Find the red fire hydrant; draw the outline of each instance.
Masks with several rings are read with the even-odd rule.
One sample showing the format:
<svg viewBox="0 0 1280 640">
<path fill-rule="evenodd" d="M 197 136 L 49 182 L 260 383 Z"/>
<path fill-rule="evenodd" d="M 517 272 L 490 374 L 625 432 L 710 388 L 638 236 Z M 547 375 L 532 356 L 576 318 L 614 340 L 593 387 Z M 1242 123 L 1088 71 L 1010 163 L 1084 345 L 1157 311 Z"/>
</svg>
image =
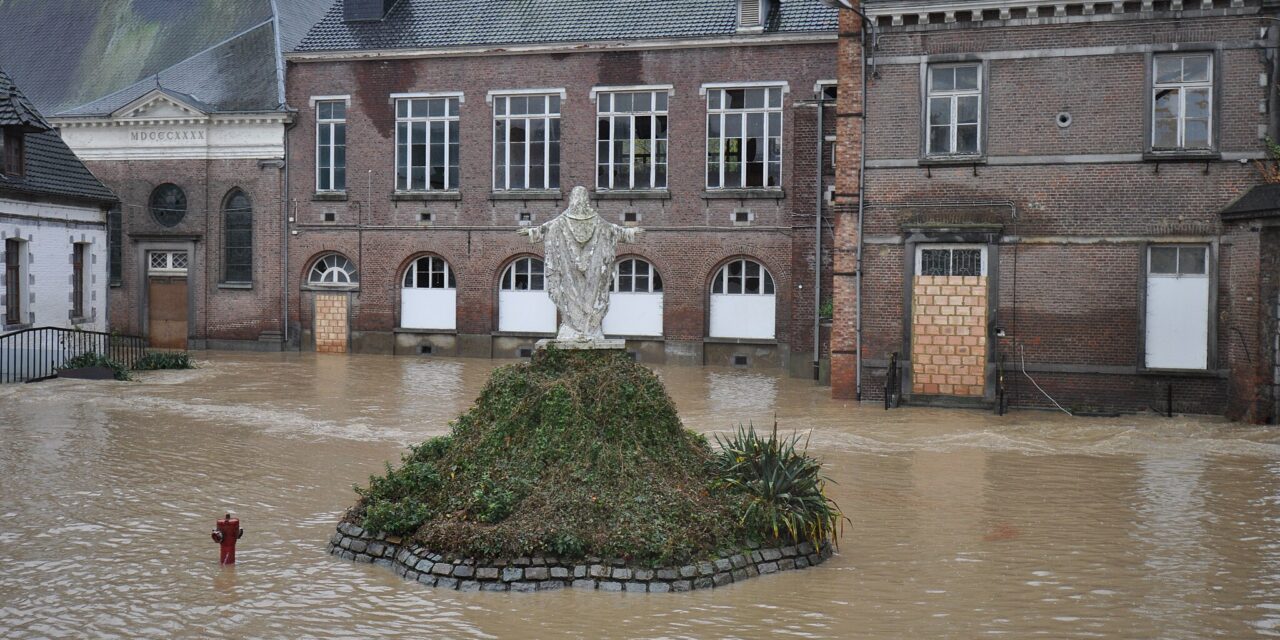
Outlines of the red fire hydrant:
<svg viewBox="0 0 1280 640">
<path fill-rule="evenodd" d="M 220 559 L 220 564 L 225 565 L 235 564 L 235 549 L 237 540 L 243 536 L 244 530 L 239 527 L 239 519 L 231 517 L 228 512 L 224 518 L 216 521 L 216 527 L 212 532 L 211 536 L 214 542 L 220 543 L 221 548 Z"/>
</svg>

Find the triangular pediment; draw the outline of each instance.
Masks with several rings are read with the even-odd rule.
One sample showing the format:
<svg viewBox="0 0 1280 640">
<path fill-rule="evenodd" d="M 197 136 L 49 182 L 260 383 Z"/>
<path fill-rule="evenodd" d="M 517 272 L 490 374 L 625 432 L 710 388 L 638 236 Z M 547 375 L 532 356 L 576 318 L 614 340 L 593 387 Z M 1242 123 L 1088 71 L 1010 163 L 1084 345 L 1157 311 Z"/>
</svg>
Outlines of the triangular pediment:
<svg viewBox="0 0 1280 640">
<path fill-rule="evenodd" d="M 185 118 L 203 118 L 207 116 L 206 112 L 179 94 L 162 89 L 156 88 L 127 104 L 114 112 L 111 117 L 127 119 L 162 119 Z"/>
</svg>

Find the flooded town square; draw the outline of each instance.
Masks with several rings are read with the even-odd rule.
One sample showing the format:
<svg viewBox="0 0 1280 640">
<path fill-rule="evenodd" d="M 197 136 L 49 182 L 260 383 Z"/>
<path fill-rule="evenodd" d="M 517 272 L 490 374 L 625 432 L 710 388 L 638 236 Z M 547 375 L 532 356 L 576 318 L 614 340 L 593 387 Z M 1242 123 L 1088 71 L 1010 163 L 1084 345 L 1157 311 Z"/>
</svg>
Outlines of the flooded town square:
<svg viewBox="0 0 1280 640">
<path fill-rule="evenodd" d="M 975 411 L 906 408 L 891 410 L 836 401 L 808 381 L 733 369 L 658 367 L 689 428 L 709 434 L 748 422 L 811 433 L 810 450 L 823 460 L 836 483 L 833 494 L 849 517 L 836 557 L 822 566 L 689 594 L 643 594 L 566 591 L 526 594 L 441 591 L 404 581 L 382 567 L 345 562 L 324 552 L 340 513 L 355 498 L 352 489 L 414 442 L 447 432 L 449 421 L 469 406 L 497 363 L 483 360 L 212 353 L 194 370 L 139 374 L 137 382 L 59 380 L 0 388 L 0 637 L 700 637 L 927 638 L 1024 637 L 1231 638 L 1280 635 L 1280 434 L 1270 428 L 1241 426 L 1220 419 L 1144 416 L 1074 418 L 1058 413 L 1017 411 L 1002 417 Z M 208 531 L 227 510 L 240 517 L 246 530 L 236 567 L 221 568 Z"/>
</svg>

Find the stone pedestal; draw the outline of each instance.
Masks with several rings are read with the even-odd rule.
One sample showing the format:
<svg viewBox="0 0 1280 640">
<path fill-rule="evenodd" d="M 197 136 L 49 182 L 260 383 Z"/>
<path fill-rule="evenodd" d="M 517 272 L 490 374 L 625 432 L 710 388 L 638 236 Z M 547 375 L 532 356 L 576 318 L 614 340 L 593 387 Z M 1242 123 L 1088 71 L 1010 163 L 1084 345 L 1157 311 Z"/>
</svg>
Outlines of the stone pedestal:
<svg viewBox="0 0 1280 640">
<path fill-rule="evenodd" d="M 571 340 L 542 339 L 535 344 L 535 350 L 541 350 L 549 346 L 562 350 L 624 350 L 626 345 L 625 339 Z"/>
</svg>

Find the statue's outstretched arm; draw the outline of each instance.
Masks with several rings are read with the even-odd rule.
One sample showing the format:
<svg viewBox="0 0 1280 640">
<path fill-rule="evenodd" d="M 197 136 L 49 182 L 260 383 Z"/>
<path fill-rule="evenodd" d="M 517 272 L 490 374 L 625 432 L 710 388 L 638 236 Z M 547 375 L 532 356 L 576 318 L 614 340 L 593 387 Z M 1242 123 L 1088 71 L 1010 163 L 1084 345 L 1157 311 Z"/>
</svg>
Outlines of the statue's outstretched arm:
<svg viewBox="0 0 1280 640">
<path fill-rule="evenodd" d="M 615 224 L 614 227 L 618 230 L 621 241 L 627 243 L 633 243 L 638 242 L 645 231 L 643 228 L 637 227 L 625 227 Z"/>
<path fill-rule="evenodd" d="M 550 220 L 546 223 L 535 227 L 528 227 L 517 230 L 517 233 L 528 237 L 531 243 L 536 243 L 541 242 L 546 231 L 545 227 L 550 224 Z"/>
</svg>

